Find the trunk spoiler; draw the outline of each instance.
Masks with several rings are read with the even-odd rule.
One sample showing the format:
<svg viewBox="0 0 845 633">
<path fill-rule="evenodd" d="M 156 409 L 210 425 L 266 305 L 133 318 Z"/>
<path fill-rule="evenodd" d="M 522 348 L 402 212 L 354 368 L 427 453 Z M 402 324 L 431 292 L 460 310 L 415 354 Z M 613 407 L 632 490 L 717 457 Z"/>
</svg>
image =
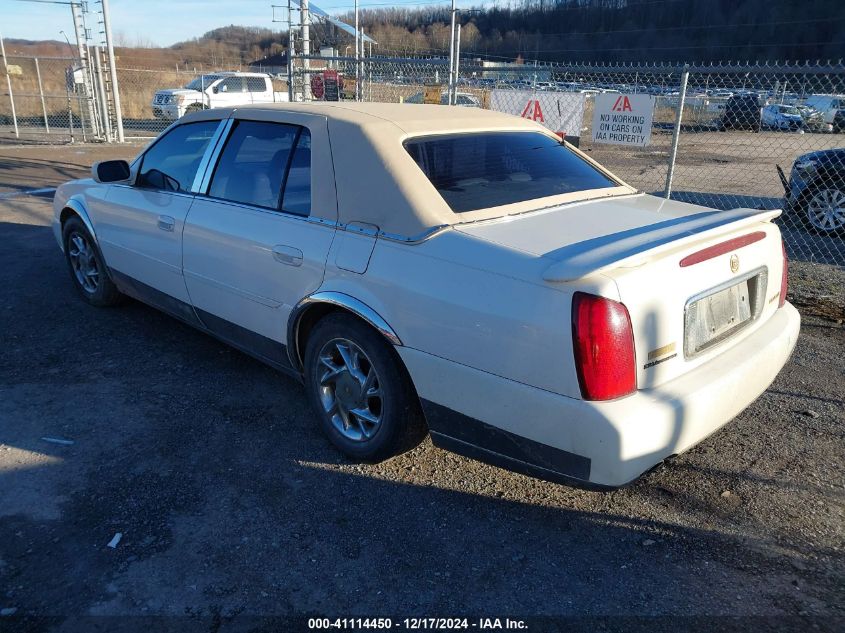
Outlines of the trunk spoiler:
<svg viewBox="0 0 845 633">
<path fill-rule="evenodd" d="M 728 211 L 710 211 L 674 219 L 573 244 L 546 255 L 558 260 L 543 273 L 543 280 L 550 282 L 563 282 L 572 281 L 594 274 L 617 268 L 636 266 L 655 256 L 725 233 L 771 220 L 782 213 L 782 209 L 766 210 L 742 208 Z"/>
</svg>

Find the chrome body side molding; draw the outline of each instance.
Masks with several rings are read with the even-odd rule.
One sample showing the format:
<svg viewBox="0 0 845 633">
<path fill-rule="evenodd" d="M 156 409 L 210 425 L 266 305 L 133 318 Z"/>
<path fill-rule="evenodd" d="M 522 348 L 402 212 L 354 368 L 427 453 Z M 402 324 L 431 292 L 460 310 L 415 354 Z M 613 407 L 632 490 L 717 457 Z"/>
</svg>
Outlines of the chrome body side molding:
<svg viewBox="0 0 845 633">
<path fill-rule="evenodd" d="M 410 236 L 398 234 L 362 227 L 360 223 L 354 221 L 346 224 L 323 218 L 310 216 L 306 217 L 290 216 L 295 219 L 335 229 L 341 231 L 346 231 L 370 236 L 385 240 L 411 245 L 422 243 L 443 231 L 451 227 L 451 225 L 446 224 L 434 226 L 418 234 Z"/>
<path fill-rule="evenodd" d="M 300 322 L 307 309 L 315 304 L 327 304 L 341 307 L 357 315 L 373 327 L 393 345 L 401 347 L 402 343 L 398 336 L 386 321 L 372 308 L 358 299 L 344 293 L 333 291 L 319 291 L 302 299 L 293 309 L 288 320 L 287 336 L 288 344 L 287 348 L 290 361 L 294 368 L 302 370 L 301 355 L 298 343 Z"/>
<path fill-rule="evenodd" d="M 98 239 L 92 223 L 84 204 L 79 197 L 73 196 L 64 203 L 63 207 L 70 209 L 77 215 L 78 215 L 91 235 L 95 243 L 97 243 Z M 63 251 L 64 247 L 60 241 L 60 246 Z"/>
</svg>

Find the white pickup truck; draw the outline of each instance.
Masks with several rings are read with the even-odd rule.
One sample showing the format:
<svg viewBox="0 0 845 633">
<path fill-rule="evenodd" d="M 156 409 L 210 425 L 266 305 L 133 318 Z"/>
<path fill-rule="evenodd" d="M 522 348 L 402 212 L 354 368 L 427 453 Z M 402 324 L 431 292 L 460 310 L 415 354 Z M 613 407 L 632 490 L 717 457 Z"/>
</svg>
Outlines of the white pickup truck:
<svg viewBox="0 0 845 633">
<path fill-rule="evenodd" d="M 154 117 L 171 120 L 175 120 L 188 113 L 204 109 L 261 103 L 284 102 L 289 101 L 287 92 L 274 92 L 271 76 L 263 73 L 235 72 L 221 72 L 202 75 L 193 80 L 183 88 L 158 90 L 152 100 L 152 109 Z"/>
</svg>

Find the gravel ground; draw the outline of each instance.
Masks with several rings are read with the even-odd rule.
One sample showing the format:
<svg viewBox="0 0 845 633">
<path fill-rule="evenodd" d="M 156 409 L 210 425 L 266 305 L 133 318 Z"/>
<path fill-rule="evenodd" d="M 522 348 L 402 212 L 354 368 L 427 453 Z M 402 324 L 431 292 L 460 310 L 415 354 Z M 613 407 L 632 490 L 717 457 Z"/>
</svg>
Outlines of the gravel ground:
<svg viewBox="0 0 845 633">
<path fill-rule="evenodd" d="M 306 623 L 259 626 L 253 617 L 312 614 L 331 616 L 655 616 L 646 621 L 610 620 L 652 631 L 701 628 L 842 630 L 845 620 L 844 524 L 845 327 L 807 313 L 796 352 L 773 386 L 731 424 L 692 450 L 663 465 L 628 488 L 608 493 L 589 492 L 527 478 L 435 449 L 429 441 L 391 461 L 373 466 L 348 463 L 319 433 L 298 383 L 135 301 L 113 309 L 91 309 L 75 295 L 49 227 L 49 200 L 21 195 L 0 200 L 0 333 L 0 631 L 133 630 L 150 627 L 148 621 L 103 616 L 183 616 L 173 621 L 180 630 L 301 630 Z M 15 189 L 1 174 L 19 173 L 35 186 L 47 186 L 58 165 L 18 166 L 7 158 L 0 163 L 0 191 Z M 598 628 L 594 620 L 566 620 L 568 630 Z M 530 631 L 559 630 L 549 620 L 531 622 Z M 670 620 L 665 616 L 703 616 L 705 620 Z M 115 548 L 106 546 L 118 532 L 123 536 Z M 44 436 L 72 442 L 64 445 L 44 441 Z"/>
</svg>

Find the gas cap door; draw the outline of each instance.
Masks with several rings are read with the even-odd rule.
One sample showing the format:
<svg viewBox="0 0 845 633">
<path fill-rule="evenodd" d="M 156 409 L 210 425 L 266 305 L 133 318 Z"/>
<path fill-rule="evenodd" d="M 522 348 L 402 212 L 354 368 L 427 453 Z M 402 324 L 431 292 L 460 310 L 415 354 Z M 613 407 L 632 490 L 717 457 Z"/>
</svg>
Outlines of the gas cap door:
<svg viewBox="0 0 845 633">
<path fill-rule="evenodd" d="M 361 222 L 352 222 L 346 225 L 345 230 L 338 231 L 336 238 L 337 243 L 335 259 L 335 265 L 340 269 L 359 274 L 366 272 L 378 235 L 379 227 L 375 225 Z"/>
</svg>

